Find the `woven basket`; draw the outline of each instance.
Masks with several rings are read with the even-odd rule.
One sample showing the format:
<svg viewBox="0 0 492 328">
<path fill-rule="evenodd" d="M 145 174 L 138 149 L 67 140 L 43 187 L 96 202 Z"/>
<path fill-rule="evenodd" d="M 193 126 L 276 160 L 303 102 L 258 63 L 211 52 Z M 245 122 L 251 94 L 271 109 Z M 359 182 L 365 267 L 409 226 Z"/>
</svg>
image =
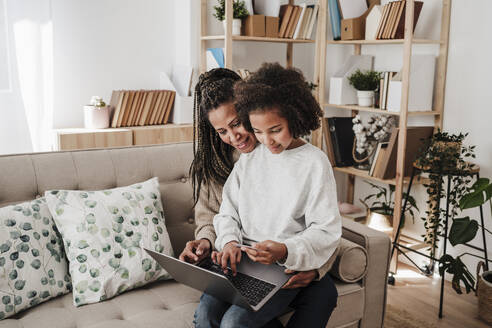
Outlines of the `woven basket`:
<svg viewBox="0 0 492 328">
<path fill-rule="evenodd" d="M 480 318 L 488 324 L 492 325 L 492 271 L 483 271 L 485 268 L 485 263 L 482 261 L 477 264 L 477 284 L 476 293 L 478 297 L 478 314 Z M 482 269 L 482 274 L 480 274 L 480 269 Z"/>
</svg>

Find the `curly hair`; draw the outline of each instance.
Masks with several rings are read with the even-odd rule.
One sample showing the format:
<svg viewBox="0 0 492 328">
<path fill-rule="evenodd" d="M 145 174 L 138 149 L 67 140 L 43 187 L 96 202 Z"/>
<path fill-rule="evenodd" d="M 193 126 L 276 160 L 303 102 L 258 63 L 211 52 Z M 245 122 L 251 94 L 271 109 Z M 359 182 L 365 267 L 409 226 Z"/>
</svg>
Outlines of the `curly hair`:
<svg viewBox="0 0 492 328">
<path fill-rule="evenodd" d="M 264 112 L 270 110 L 278 110 L 279 115 L 287 120 L 289 131 L 294 138 L 301 137 L 307 135 L 312 131 L 320 127 L 320 118 L 324 115 L 317 101 L 312 94 L 310 89 L 301 71 L 294 68 L 283 68 L 279 63 L 263 63 L 259 70 L 255 72 L 245 80 L 236 83 L 234 89 L 235 106 L 241 120 L 246 129 L 252 132 L 252 128 L 249 119 L 249 114 L 256 111 Z"/>
<path fill-rule="evenodd" d="M 241 79 L 236 73 L 228 69 L 222 68 L 216 68 L 200 75 L 199 80 L 195 88 L 194 94 L 193 137 L 193 150 L 194 158 L 190 168 L 190 175 L 192 180 L 194 203 L 197 204 L 202 184 L 210 185 L 210 183 L 224 184 L 233 168 L 233 154 L 234 148 L 221 140 L 217 133 L 208 120 L 208 113 L 223 104 L 233 102 L 234 98 L 233 89 L 234 84 Z"/>
</svg>

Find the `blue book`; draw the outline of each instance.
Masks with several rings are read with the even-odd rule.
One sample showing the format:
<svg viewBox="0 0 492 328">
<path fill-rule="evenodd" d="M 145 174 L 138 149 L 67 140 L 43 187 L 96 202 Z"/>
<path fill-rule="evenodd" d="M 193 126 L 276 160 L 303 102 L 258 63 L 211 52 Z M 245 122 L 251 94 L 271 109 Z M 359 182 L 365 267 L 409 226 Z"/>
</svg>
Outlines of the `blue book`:
<svg viewBox="0 0 492 328">
<path fill-rule="evenodd" d="M 340 11 L 338 5 L 338 1 L 336 0 L 328 0 L 328 4 L 332 29 L 333 39 L 336 40 L 340 40 L 341 38 L 341 22 Z"/>
</svg>

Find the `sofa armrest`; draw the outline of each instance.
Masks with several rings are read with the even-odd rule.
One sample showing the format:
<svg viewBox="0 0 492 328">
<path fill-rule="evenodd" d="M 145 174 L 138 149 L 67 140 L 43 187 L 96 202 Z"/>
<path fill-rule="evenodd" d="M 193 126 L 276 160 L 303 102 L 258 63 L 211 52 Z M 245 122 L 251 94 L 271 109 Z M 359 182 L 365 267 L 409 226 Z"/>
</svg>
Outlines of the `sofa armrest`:
<svg viewBox="0 0 492 328">
<path fill-rule="evenodd" d="M 365 299 L 364 314 L 359 327 L 382 327 L 383 323 L 386 302 L 387 280 L 390 260 L 391 242 L 389 237 L 384 233 L 347 219 L 343 218 L 342 225 L 343 225 L 342 236 L 346 239 L 360 245 L 366 249 L 368 258 L 368 268 L 366 276 L 363 278 L 362 283 L 365 289 Z"/>
</svg>

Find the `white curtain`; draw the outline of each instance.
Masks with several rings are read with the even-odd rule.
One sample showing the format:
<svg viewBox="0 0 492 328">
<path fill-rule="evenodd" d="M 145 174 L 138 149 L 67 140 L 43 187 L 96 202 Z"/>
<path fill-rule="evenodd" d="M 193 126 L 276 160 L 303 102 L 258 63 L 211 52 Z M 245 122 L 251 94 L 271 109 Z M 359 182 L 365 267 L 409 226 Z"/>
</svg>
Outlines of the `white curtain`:
<svg viewBox="0 0 492 328">
<path fill-rule="evenodd" d="M 53 37 L 51 13 L 51 0 L 0 0 L 4 18 L 6 51 L 8 60 L 4 61 L 10 84 L 10 89 L 0 94 L 0 108 L 4 131 L 2 136 L 1 143 L 8 143 L 0 146 L 0 152 L 46 151 L 51 149 L 51 130 L 53 122 Z M 10 129 L 12 125 L 16 126 L 15 132 L 10 131 L 9 136 L 3 136 Z"/>
</svg>

